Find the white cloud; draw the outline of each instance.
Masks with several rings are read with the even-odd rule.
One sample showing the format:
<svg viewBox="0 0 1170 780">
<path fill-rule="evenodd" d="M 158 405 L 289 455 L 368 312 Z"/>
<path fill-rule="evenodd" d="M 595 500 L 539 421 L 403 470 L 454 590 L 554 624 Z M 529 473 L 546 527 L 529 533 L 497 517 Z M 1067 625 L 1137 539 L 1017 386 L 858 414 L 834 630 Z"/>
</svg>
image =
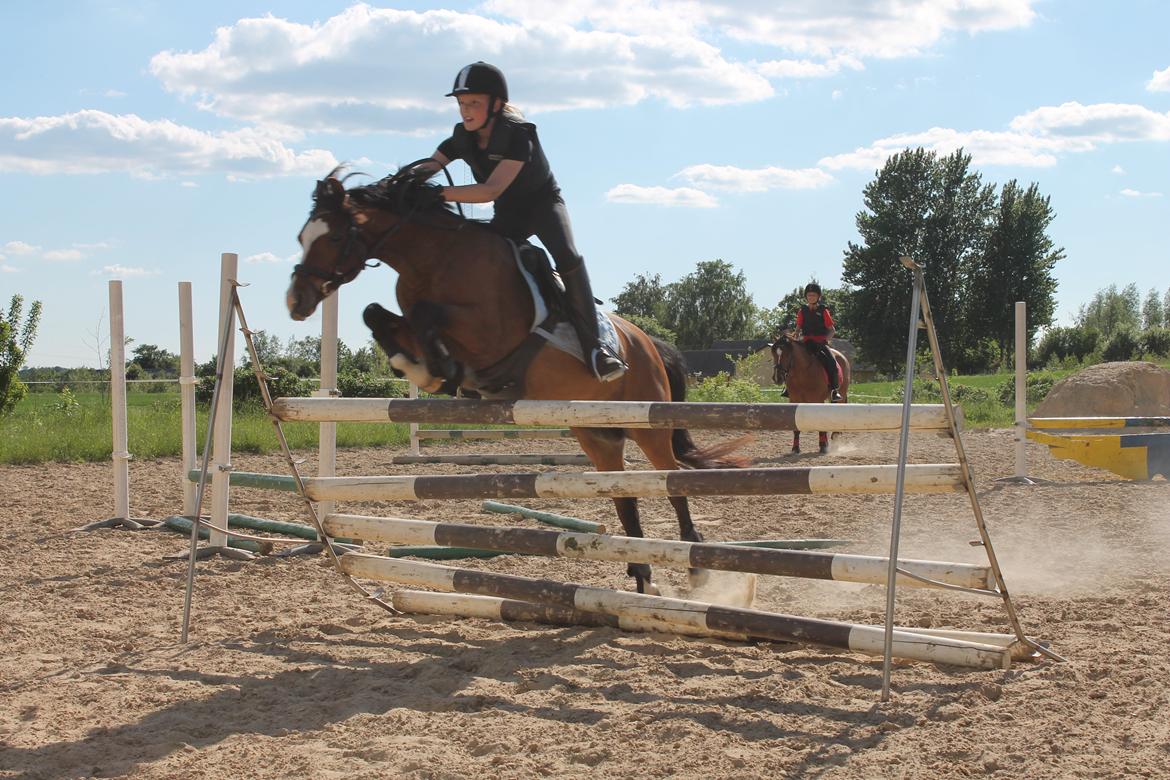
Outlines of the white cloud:
<svg viewBox="0 0 1170 780">
<path fill-rule="evenodd" d="M 1163 197 L 1163 193 L 1154 191 L 1146 192 L 1126 188 L 1119 191 L 1122 196 L 1134 198 L 1158 198 Z"/>
<path fill-rule="evenodd" d="M 73 261 L 82 259 L 82 252 L 76 249 L 62 249 L 60 250 L 50 250 L 43 253 L 42 258 L 47 261 L 53 262 L 62 261 Z"/>
<path fill-rule="evenodd" d="M 717 200 L 707 193 L 691 188 L 644 187 L 632 184 L 620 184 L 610 189 L 606 194 L 606 199 L 611 202 L 630 204 L 643 204 L 697 208 L 713 208 L 718 205 Z"/>
<path fill-rule="evenodd" d="M 40 251 L 41 247 L 32 245 L 23 241 L 16 240 L 10 241 L 3 245 L 3 250 L 13 255 L 20 255 L 31 254 Z"/>
<path fill-rule="evenodd" d="M 90 275 L 97 276 L 108 276 L 112 278 L 142 277 L 147 276 L 159 275 L 161 272 L 157 270 L 150 270 L 139 267 L 128 267 L 118 264 L 104 266 L 104 267 L 98 270 L 92 271 Z"/>
<path fill-rule="evenodd" d="M 180 187 L 187 188 L 198 188 L 198 183 L 191 181 L 184 181 L 180 183 Z"/>
<path fill-rule="evenodd" d="M 919 54 L 953 33 L 974 33 L 1023 27 L 1035 19 L 1034 0 L 905 0 L 898 2 L 825 2 L 821 0 L 651 0 L 559 0 L 554 6 L 545 0 L 488 0 L 484 6 L 487 11 L 531 23 L 551 22 L 588 26 L 592 29 L 644 35 L 709 35 L 714 38 L 726 37 L 825 59 L 844 54 L 860 57 L 893 58 Z"/>
<path fill-rule="evenodd" d="M 707 164 L 691 165 L 674 176 L 684 179 L 699 188 L 744 192 L 761 192 L 773 189 L 809 189 L 824 186 L 833 181 L 833 176 L 818 168 L 790 169 L 771 167 L 752 169 Z"/>
<path fill-rule="evenodd" d="M 105 97 L 116 98 L 126 97 L 127 93 L 123 91 L 115 89 L 106 89 L 103 94 Z"/>
<path fill-rule="evenodd" d="M 450 63 L 485 59 L 499 65 L 507 74 L 513 101 L 530 112 L 632 104 L 655 98 L 674 106 L 727 104 L 765 99 L 774 93 L 770 83 L 749 65 L 728 61 L 716 47 L 696 37 L 671 34 L 670 30 L 641 34 L 575 28 L 557 20 L 554 8 L 533 23 L 521 23 L 446 10 L 420 12 L 355 5 L 321 23 L 306 25 L 272 17 L 242 19 L 218 30 L 208 47 L 198 52 L 161 52 L 151 59 L 151 71 L 167 89 L 195 100 L 200 107 L 225 116 L 279 126 L 287 133 L 311 130 L 431 133 L 451 127 L 455 117 L 450 99 L 443 97 L 455 75 Z"/>
<path fill-rule="evenodd" d="M 1147 90 L 1153 92 L 1170 92 L 1170 66 L 1164 69 L 1154 72 L 1151 79 L 1146 85 Z"/>
<path fill-rule="evenodd" d="M 858 59 L 852 56 L 842 55 L 819 61 L 803 59 L 798 60 L 788 59 L 763 62 L 758 65 L 758 69 L 761 74 L 770 78 L 820 78 L 835 75 L 844 69 L 857 70 L 864 70 L 864 64 Z"/>
<path fill-rule="evenodd" d="M 242 178 L 260 178 L 287 175 L 319 175 L 338 164 L 331 153 L 315 148 L 298 152 L 286 146 L 269 132 L 255 128 L 221 132 L 208 132 L 176 124 L 168 120 L 146 120 L 132 114 L 114 115 L 92 109 L 69 114 L 34 118 L 0 117 L 0 171 L 40 174 L 73 174 L 126 172 L 147 178 L 210 173 L 229 174 Z"/>
<path fill-rule="evenodd" d="M 873 170 L 880 167 L 888 157 L 907 148 L 921 147 L 946 155 L 962 146 L 977 165 L 1011 165 L 1029 167 L 1053 166 L 1061 155 L 1091 151 L 1103 145 L 1131 141 L 1170 141 L 1170 113 L 1164 114 L 1134 104 L 1081 104 L 1073 102 L 1056 106 L 1039 108 L 1014 118 L 1006 131 L 977 130 L 967 131 L 936 127 L 922 132 L 901 134 L 880 139 L 868 146 L 849 152 L 824 158 L 817 164 L 831 170 L 848 168 Z"/>
<path fill-rule="evenodd" d="M 1119 164 L 1115 164 L 1111 169 L 1111 173 L 1119 175 L 1124 175 L 1126 172 L 1124 168 Z"/>
<path fill-rule="evenodd" d="M 273 264 L 291 262 L 296 259 L 300 255 L 295 255 L 288 257 L 281 257 L 271 252 L 266 251 L 248 256 L 244 259 L 245 263 L 260 264 Z"/>
<path fill-rule="evenodd" d="M 1139 105 L 1108 103 L 1084 105 L 1077 102 L 1068 102 L 1057 106 L 1042 107 L 1015 118 L 1009 123 L 1012 129 L 1032 135 L 1061 140 L 1073 144 L 1094 144 L 1139 140 L 1170 141 L 1170 112 L 1162 114 Z"/>
<path fill-rule="evenodd" d="M 102 242 L 80 243 L 75 242 L 71 245 L 75 248 L 84 251 L 102 251 L 112 249 L 113 245 L 108 242 L 100 241 Z"/>
<path fill-rule="evenodd" d="M 6 264 L 0 263 L 0 272 L 5 273 L 20 273 L 19 269 L 13 267 Z"/>
</svg>

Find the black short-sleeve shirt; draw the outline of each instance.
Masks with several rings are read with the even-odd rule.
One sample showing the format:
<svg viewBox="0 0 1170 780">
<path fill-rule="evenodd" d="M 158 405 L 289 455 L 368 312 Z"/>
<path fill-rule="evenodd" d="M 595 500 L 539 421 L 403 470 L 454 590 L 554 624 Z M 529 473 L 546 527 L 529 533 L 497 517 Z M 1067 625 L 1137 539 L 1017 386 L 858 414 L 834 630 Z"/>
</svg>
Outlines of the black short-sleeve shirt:
<svg viewBox="0 0 1170 780">
<path fill-rule="evenodd" d="M 475 134 L 467 131 L 461 123 L 456 125 L 451 136 L 439 145 L 438 151 L 450 160 L 462 159 L 468 164 L 476 181 L 480 183 L 486 182 L 501 160 L 513 160 L 525 163 L 521 171 L 495 203 L 496 212 L 526 210 L 541 200 L 556 197 L 559 190 L 539 140 L 535 125 L 517 120 L 507 114 L 501 114 L 497 118 L 486 148 L 479 148 Z"/>
</svg>

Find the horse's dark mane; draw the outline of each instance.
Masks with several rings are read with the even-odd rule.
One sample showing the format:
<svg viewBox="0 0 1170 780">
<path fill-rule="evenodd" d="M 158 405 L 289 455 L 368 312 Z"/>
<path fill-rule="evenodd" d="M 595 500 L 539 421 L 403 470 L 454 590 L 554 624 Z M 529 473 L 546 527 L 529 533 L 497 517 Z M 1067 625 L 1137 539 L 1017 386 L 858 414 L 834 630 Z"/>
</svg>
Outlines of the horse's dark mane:
<svg viewBox="0 0 1170 780">
<path fill-rule="evenodd" d="M 381 209 L 400 216 L 441 216 L 461 222 L 480 224 L 485 220 L 467 218 L 458 213 L 454 204 L 443 201 L 439 195 L 442 185 L 429 180 L 434 173 L 430 171 L 419 171 L 411 166 L 405 166 L 396 173 L 373 183 L 346 190 L 351 202 L 360 207 Z M 329 177 L 336 179 L 345 166 L 340 166 L 329 173 Z M 355 175 L 365 175 L 352 172 L 338 179 L 343 183 Z M 314 193 L 314 209 L 319 208 L 318 193 Z"/>
</svg>

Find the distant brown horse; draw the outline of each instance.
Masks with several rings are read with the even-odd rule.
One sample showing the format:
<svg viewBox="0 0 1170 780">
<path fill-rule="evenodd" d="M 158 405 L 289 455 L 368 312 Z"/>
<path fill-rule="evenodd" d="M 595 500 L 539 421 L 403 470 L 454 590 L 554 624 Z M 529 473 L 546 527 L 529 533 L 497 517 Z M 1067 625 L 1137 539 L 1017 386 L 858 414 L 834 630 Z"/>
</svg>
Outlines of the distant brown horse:
<svg viewBox="0 0 1170 780">
<path fill-rule="evenodd" d="M 786 384 L 790 401 L 794 403 L 823 403 L 828 398 L 830 390 L 825 368 L 804 343 L 798 340 L 793 331 L 785 331 L 770 345 L 773 358 L 773 379 L 776 384 Z M 847 358 L 837 350 L 829 349 L 838 366 L 840 384 L 839 388 L 844 404 L 848 399 L 848 392 L 851 376 L 851 367 Z M 820 431 L 818 439 L 820 454 L 829 451 L 829 432 Z M 792 447 L 792 452 L 800 452 L 800 431 L 794 431 Z"/>
<path fill-rule="evenodd" d="M 372 303 L 363 316 L 394 367 L 423 389 L 492 391 L 479 377 L 495 374 L 528 339 L 535 315 L 532 297 L 508 241 L 478 223 L 454 214 L 425 177 L 409 167 L 378 183 L 346 190 L 336 171 L 317 183 L 310 215 L 299 236 L 304 258 L 294 270 L 286 298 L 292 319 L 307 319 L 326 296 L 358 275 L 372 257 L 397 270 L 396 297 L 404 318 Z M 611 314 L 628 370 L 619 381 L 600 383 L 581 360 L 537 341 L 533 355 L 511 397 L 554 400 L 682 401 L 685 397 L 685 367 L 680 352 Z M 747 461 L 731 455 L 739 441 L 699 450 L 687 430 L 573 428 L 573 432 L 593 464 L 601 471 L 623 471 L 625 439 L 633 439 L 656 469 L 740 467 Z M 626 536 L 643 536 L 636 498 L 614 498 L 614 503 Z M 670 497 L 684 541 L 702 540 L 693 524 L 686 497 Z M 627 565 L 640 593 L 652 587 L 649 564 Z"/>
</svg>

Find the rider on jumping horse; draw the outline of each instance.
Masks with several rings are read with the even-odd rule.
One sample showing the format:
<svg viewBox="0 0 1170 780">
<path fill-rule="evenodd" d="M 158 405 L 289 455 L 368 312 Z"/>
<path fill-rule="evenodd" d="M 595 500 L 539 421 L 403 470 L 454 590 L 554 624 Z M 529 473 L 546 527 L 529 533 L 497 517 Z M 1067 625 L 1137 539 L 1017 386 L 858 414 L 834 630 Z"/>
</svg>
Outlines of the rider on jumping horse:
<svg viewBox="0 0 1170 780">
<path fill-rule="evenodd" d="M 461 158 L 471 168 L 476 184 L 442 187 L 442 196 L 447 202 L 479 203 L 494 202 L 494 216 L 487 227 L 519 244 L 536 234 L 550 254 L 564 284 L 570 320 L 581 344 L 586 362 L 599 380 L 607 382 L 620 378 L 627 370 L 626 364 L 599 341 L 597 310 L 582 256 L 577 251 L 566 206 L 537 135 L 536 125 L 525 121 L 520 112 L 508 104 L 508 88 L 502 71 L 482 61 L 464 67 L 457 75 L 450 96 L 456 97 L 462 120 L 431 156 L 439 168 Z"/>
<path fill-rule="evenodd" d="M 840 382 L 837 363 L 830 350 L 829 345 L 835 332 L 835 326 L 830 311 L 821 301 L 822 293 L 820 285 L 814 282 L 806 285 L 804 291 L 806 303 L 800 307 L 796 320 L 796 327 L 801 333 L 803 342 L 810 351 L 824 366 L 830 389 L 830 399 L 834 404 L 843 400 L 839 390 Z"/>
</svg>

